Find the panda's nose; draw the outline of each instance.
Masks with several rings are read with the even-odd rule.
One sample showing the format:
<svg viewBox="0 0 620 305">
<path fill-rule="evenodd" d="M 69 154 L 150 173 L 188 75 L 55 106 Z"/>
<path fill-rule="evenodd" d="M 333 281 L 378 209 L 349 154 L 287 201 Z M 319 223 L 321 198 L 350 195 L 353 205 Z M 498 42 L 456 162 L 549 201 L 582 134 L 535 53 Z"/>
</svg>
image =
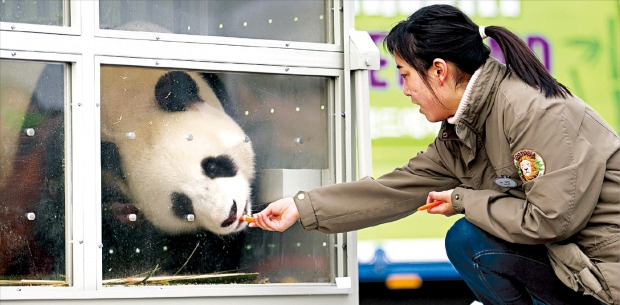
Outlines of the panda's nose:
<svg viewBox="0 0 620 305">
<path fill-rule="evenodd" d="M 231 225 L 238 219 L 237 214 L 237 204 L 235 200 L 233 200 L 233 204 L 229 212 L 228 218 L 221 223 L 221 227 L 227 227 Z"/>
</svg>

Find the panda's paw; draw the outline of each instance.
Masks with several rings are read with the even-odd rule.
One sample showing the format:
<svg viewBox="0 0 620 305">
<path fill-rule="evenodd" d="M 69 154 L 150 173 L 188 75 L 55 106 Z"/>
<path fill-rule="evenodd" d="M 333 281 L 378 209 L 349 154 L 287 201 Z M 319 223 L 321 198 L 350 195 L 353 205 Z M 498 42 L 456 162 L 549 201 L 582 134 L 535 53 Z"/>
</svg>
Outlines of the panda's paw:
<svg viewBox="0 0 620 305">
<path fill-rule="evenodd" d="M 124 224 L 133 224 L 138 222 L 143 219 L 143 215 L 138 207 L 130 203 L 125 203 L 115 202 L 110 205 L 110 209 L 113 214 L 117 220 Z"/>
</svg>

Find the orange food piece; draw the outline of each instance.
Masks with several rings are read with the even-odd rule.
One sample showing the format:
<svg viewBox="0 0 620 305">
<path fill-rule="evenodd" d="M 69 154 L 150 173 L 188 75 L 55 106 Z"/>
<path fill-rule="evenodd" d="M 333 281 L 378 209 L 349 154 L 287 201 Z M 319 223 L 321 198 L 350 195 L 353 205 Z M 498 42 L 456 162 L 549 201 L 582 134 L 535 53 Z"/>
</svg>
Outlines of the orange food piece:
<svg viewBox="0 0 620 305">
<path fill-rule="evenodd" d="M 244 216 L 241 216 L 239 220 L 241 221 L 245 221 L 249 223 L 254 222 L 254 218 L 250 216 L 246 215 L 242 215 Z"/>
<path fill-rule="evenodd" d="M 424 205 L 418 208 L 417 210 L 420 211 L 429 209 L 443 203 L 443 201 L 441 200 L 437 200 L 430 203 Z"/>
</svg>

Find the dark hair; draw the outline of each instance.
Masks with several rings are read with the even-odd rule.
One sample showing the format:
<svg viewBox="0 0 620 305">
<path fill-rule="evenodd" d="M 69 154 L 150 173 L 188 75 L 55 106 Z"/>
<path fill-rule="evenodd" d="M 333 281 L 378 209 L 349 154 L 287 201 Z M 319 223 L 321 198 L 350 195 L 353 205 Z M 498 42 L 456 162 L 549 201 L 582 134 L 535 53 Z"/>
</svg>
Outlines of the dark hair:
<svg viewBox="0 0 620 305">
<path fill-rule="evenodd" d="M 420 74 L 426 85 L 430 88 L 426 73 L 435 58 L 440 58 L 453 63 L 460 70 L 471 75 L 486 61 L 490 54 L 489 48 L 484 44 L 477 25 L 459 9 L 449 5 L 432 5 L 421 8 L 405 20 L 398 23 L 385 38 L 384 44 L 389 52 L 393 55 L 398 55 Z M 519 77 L 530 86 L 539 89 L 547 97 L 565 97 L 571 94 L 569 90 L 553 78 L 534 54 L 520 38 L 503 27 L 491 26 L 485 28 L 485 34 L 495 40 L 502 50 L 507 66 Z M 457 84 L 463 77 L 457 75 Z"/>
</svg>

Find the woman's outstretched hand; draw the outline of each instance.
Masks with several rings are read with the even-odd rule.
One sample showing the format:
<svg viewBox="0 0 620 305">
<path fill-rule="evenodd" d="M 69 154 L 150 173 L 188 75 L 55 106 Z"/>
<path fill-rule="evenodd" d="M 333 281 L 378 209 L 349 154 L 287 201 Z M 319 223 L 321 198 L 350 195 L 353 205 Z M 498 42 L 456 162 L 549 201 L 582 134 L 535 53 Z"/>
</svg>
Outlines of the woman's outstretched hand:
<svg viewBox="0 0 620 305">
<path fill-rule="evenodd" d="M 260 212 L 253 215 L 254 222 L 249 224 L 249 227 L 258 227 L 264 230 L 282 232 L 294 224 L 299 218 L 299 212 L 292 197 L 287 197 L 273 202 Z"/>
</svg>

